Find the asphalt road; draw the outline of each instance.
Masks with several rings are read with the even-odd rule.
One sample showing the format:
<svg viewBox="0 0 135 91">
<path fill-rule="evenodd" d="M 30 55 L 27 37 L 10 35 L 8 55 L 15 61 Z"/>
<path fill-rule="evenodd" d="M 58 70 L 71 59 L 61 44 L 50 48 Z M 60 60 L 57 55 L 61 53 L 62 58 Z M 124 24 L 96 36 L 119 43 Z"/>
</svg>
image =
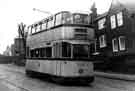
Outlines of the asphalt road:
<svg viewBox="0 0 135 91">
<path fill-rule="evenodd" d="M 135 81 L 129 81 L 113 79 L 99 77 L 95 77 L 95 81 L 89 86 L 81 86 L 75 85 L 73 84 L 69 86 L 65 85 L 61 85 L 43 80 L 36 78 L 31 78 L 26 76 L 25 73 L 24 68 L 22 67 L 15 66 L 11 64 L 0 64 L 0 91 L 135 91 Z"/>
</svg>

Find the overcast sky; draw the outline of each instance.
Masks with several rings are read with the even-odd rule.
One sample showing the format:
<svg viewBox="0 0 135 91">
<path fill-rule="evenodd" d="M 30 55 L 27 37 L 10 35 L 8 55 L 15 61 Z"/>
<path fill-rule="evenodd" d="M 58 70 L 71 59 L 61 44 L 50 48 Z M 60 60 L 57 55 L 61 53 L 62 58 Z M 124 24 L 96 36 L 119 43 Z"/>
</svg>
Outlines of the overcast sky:
<svg viewBox="0 0 135 91">
<path fill-rule="evenodd" d="M 89 13 L 90 8 L 94 1 L 95 1 L 97 9 L 98 9 L 98 13 L 102 13 L 108 10 L 109 6 L 110 6 L 111 0 L 0 0 L 0 53 L 1 53 L 5 50 L 7 45 L 11 45 L 12 44 L 14 39 L 17 35 L 18 34 L 17 29 L 17 24 L 19 24 L 21 22 L 25 23 L 27 25 L 34 23 L 34 22 L 42 19 L 48 16 L 50 15 L 48 15 L 37 11 L 33 11 L 33 8 L 41 9 L 42 10 L 51 12 L 53 14 L 60 11 L 88 11 Z"/>
</svg>

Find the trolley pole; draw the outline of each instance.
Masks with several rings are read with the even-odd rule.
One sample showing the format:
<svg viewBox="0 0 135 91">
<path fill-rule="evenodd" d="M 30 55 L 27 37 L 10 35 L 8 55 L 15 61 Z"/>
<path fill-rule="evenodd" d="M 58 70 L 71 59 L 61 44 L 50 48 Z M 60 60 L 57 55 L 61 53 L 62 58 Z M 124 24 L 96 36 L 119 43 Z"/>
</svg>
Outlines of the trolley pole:
<svg viewBox="0 0 135 91">
<path fill-rule="evenodd" d="M 52 15 L 52 13 L 48 11 L 44 11 L 36 8 L 33 8 L 33 11 L 37 11 L 42 13 Z"/>
</svg>

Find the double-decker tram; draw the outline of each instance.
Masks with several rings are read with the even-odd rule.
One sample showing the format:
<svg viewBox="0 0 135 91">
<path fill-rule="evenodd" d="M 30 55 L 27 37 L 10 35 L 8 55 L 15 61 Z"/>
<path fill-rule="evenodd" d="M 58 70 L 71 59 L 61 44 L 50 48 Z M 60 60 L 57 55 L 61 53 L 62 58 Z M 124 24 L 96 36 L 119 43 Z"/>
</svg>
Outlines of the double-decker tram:
<svg viewBox="0 0 135 91">
<path fill-rule="evenodd" d="M 88 14 L 76 13 L 71 13 L 67 11 L 63 11 L 56 14 L 40 21 L 29 26 L 29 34 L 27 38 L 27 53 L 26 70 L 26 74 L 29 75 L 34 75 L 40 73 L 44 74 L 51 77 L 53 80 L 66 81 L 79 81 L 89 83 L 94 81 L 94 72 L 92 60 L 90 58 L 90 44 L 94 42 L 93 40 L 94 38 L 94 31 L 92 27 L 90 26 L 89 21 L 89 16 Z"/>
</svg>

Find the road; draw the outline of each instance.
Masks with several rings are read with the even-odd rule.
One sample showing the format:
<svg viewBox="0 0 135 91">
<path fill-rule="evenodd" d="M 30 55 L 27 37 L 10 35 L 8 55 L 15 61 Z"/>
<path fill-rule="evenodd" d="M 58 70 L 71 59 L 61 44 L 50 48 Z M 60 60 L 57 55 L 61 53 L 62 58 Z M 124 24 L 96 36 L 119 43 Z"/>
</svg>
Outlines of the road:
<svg viewBox="0 0 135 91">
<path fill-rule="evenodd" d="M 74 86 L 76 85 L 69 86 L 59 85 L 55 83 L 44 81 L 43 81 L 40 79 L 27 77 L 25 74 L 24 68 L 22 67 L 18 67 L 11 64 L 0 64 L 0 91 L 135 91 L 135 82 L 133 81 L 118 80 L 114 79 L 105 78 L 99 77 L 95 77 L 95 81 L 89 86 Z"/>
</svg>

